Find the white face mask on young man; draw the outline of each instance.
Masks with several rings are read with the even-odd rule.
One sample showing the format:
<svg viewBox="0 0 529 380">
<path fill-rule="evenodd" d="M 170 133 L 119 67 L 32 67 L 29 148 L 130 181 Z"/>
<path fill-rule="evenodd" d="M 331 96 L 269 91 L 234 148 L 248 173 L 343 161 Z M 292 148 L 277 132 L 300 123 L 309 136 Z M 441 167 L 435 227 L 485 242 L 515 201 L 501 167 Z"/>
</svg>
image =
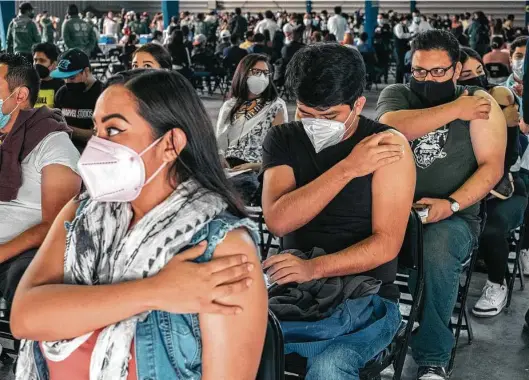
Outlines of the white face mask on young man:
<svg viewBox="0 0 529 380">
<path fill-rule="evenodd" d="M 304 129 L 312 144 L 317 154 L 318 153 L 327 148 L 336 145 L 342 141 L 346 134 L 355 123 L 357 115 L 356 112 L 351 124 L 347 127 L 347 123 L 353 114 L 356 104 L 354 104 L 352 109 L 347 118 L 344 122 L 333 120 L 313 118 L 301 118 Z"/>
</svg>

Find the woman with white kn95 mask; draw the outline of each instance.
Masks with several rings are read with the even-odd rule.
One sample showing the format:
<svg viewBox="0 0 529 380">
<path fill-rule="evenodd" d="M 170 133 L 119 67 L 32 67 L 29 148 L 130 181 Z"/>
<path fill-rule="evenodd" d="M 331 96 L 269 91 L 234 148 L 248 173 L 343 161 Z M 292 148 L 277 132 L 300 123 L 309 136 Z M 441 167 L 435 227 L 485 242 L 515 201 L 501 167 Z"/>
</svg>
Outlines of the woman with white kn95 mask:
<svg viewBox="0 0 529 380">
<path fill-rule="evenodd" d="M 268 56 L 259 54 L 250 54 L 241 60 L 235 72 L 232 82 L 230 97 L 222 106 L 217 121 L 216 132 L 220 155 L 225 159 L 225 163 L 233 173 L 242 173 L 234 177 L 235 185 L 242 193 L 245 200 L 250 201 L 258 186 L 257 174 L 261 168 L 262 156 L 262 142 L 271 127 L 288 122 L 288 117 L 286 104 L 278 95 L 277 89 L 271 79 L 271 66 Z"/>
</svg>

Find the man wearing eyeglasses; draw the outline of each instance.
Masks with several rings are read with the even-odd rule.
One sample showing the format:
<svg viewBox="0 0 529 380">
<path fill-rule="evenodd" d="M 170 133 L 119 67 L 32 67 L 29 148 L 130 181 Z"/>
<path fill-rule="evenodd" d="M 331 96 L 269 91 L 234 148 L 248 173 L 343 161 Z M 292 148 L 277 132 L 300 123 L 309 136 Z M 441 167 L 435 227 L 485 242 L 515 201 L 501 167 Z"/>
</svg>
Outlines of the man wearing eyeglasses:
<svg viewBox="0 0 529 380">
<path fill-rule="evenodd" d="M 381 93 L 377 106 L 377 117 L 379 121 L 395 128 L 404 134 L 410 142 L 416 163 L 417 179 L 414 203 L 429 210 L 424 222 L 425 292 L 424 308 L 419 330 L 412 340 L 413 357 L 419 366 L 417 379 L 447 379 L 445 368 L 449 361 L 454 339 L 449 323 L 456 300 L 462 265 L 468 258 L 477 243 L 480 228 L 479 211 L 479 201 L 486 196 L 502 176 L 506 142 L 506 122 L 498 105 L 487 93 L 477 88 L 456 86 L 462 67 L 459 61 L 459 43 L 452 34 L 445 31 L 433 30 L 418 34 L 412 45 L 412 77 L 409 85 L 396 84 L 388 87 Z"/>
</svg>

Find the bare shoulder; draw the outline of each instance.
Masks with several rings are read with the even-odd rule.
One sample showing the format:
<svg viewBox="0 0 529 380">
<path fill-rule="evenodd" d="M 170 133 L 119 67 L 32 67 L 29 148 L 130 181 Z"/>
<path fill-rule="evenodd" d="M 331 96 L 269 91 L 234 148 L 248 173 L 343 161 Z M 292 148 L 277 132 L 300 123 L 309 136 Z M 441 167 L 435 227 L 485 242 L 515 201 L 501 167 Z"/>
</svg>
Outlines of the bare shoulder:
<svg viewBox="0 0 529 380">
<path fill-rule="evenodd" d="M 237 254 L 246 254 L 249 262 L 258 261 L 258 257 L 257 248 L 248 231 L 243 228 L 238 228 L 228 233 L 223 241 L 216 247 L 214 255 L 217 257 L 222 257 Z"/>
</svg>

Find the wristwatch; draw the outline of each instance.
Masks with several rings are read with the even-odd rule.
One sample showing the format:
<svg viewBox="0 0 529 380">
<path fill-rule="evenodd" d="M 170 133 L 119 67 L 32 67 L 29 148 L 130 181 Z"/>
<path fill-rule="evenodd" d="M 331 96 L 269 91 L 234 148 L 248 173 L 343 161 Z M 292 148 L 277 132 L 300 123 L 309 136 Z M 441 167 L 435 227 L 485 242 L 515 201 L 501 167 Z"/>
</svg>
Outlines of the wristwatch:
<svg viewBox="0 0 529 380">
<path fill-rule="evenodd" d="M 447 198 L 447 199 L 451 204 L 451 209 L 454 214 L 460 210 L 460 204 L 454 199 L 450 197 Z"/>
</svg>

